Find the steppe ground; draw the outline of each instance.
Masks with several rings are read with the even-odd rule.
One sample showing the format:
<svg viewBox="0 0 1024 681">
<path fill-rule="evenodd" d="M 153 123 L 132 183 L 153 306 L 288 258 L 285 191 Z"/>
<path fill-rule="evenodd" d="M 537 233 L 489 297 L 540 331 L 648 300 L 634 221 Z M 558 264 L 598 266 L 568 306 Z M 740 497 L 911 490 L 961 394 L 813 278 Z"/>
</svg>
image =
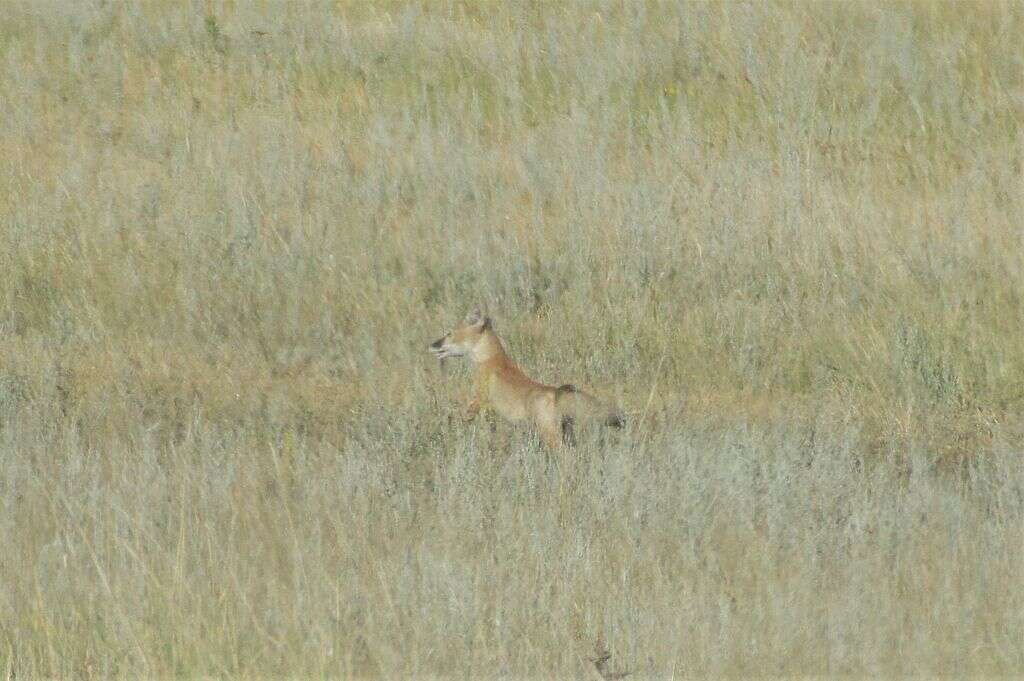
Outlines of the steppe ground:
<svg viewBox="0 0 1024 681">
<path fill-rule="evenodd" d="M 601 670 L 643 678 L 770 675 L 1024 675 L 1024 3 L 943 3 L 227 2 L 7 0 L 0 13 L 0 678 L 319 677 L 599 678 L 594 657 L 610 652 Z M 432 361 L 425 346 L 477 304 L 487 305 L 514 355 L 541 380 L 590 386 L 624 405 L 630 427 L 550 457 L 528 431 L 459 416 L 470 381 L 467 365 Z"/>
</svg>

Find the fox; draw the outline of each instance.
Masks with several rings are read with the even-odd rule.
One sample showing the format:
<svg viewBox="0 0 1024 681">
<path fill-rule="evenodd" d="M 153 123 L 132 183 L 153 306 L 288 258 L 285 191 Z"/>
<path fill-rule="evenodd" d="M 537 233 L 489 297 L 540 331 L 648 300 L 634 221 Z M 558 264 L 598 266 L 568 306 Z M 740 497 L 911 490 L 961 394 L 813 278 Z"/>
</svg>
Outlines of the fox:
<svg viewBox="0 0 1024 681">
<path fill-rule="evenodd" d="M 468 356 L 475 366 L 475 390 L 466 413 L 466 421 L 472 421 L 481 410 L 491 410 L 510 422 L 531 424 L 548 447 L 573 446 L 575 442 L 574 427 L 580 421 L 596 421 L 611 428 L 622 428 L 626 422 L 621 411 L 571 384 L 556 386 L 543 384 L 528 377 L 507 353 L 502 342 L 494 330 L 491 318 L 476 310 L 468 315 L 463 324 L 429 345 L 429 350 L 439 359 Z"/>
</svg>

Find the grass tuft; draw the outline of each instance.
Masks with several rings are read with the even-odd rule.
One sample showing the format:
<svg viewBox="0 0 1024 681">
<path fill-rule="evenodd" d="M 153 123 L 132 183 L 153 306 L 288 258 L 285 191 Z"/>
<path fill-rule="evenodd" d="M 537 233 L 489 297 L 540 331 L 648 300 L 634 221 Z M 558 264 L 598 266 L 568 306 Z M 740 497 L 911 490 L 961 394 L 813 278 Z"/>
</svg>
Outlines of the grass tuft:
<svg viewBox="0 0 1024 681">
<path fill-rule="evenodd" d="M 1022 578 L 1024 339 L 1023 193 L 1024 5 L 1017 2 L 797 3 L 211 3 L 201 11 L 173 2 L 7 2 L 0 34 L 0 543 L 0 677 L 579 676 L 919 675 L 1019 675 L 1024 669 Z M 487 305 L 512 353 L 540 380 L 577 383 L 616 397 L 630 418 L 625 432 L 586 440 L 568 457 L 549 457 L 528 434 L 500 423 L 465 425 L 457 413 L 469 382 L 464 366 L 433 364 L 425 346 L 474 306 Z"/>
</svg>

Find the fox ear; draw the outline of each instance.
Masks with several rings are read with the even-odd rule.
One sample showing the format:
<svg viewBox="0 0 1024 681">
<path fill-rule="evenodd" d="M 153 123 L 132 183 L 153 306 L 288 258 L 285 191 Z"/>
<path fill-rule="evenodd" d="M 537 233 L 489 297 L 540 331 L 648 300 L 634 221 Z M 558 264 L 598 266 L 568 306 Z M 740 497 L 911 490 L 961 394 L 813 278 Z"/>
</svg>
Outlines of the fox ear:
<svg viewBox="0 0 1024 681">
<path fill-rule="evenodd" d="M 491 327 L 491 319 L 482 308 L 475 308 L 466 318 L 465 323 L 468 325 L 480 325 L 485 329 Z"/>
</svg>

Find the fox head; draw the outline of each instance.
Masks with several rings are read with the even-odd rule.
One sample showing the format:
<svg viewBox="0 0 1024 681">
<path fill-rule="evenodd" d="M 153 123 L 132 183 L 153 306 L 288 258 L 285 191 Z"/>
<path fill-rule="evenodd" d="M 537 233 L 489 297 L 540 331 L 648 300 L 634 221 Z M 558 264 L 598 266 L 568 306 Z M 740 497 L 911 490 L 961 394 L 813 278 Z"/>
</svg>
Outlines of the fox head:
<svg viewBox="0 0 1024 681">
<path fill-rule="evenodd" d="M 450 357 L 460 357 L 471 353 L 483 337 L 485 332 L 491 327 L 491 319 L 478 311 L 473 311 L 467 318 L 463 325 L 453 330 L 430 345 L 430 351 L 441 360 Z"/>
</svg>

